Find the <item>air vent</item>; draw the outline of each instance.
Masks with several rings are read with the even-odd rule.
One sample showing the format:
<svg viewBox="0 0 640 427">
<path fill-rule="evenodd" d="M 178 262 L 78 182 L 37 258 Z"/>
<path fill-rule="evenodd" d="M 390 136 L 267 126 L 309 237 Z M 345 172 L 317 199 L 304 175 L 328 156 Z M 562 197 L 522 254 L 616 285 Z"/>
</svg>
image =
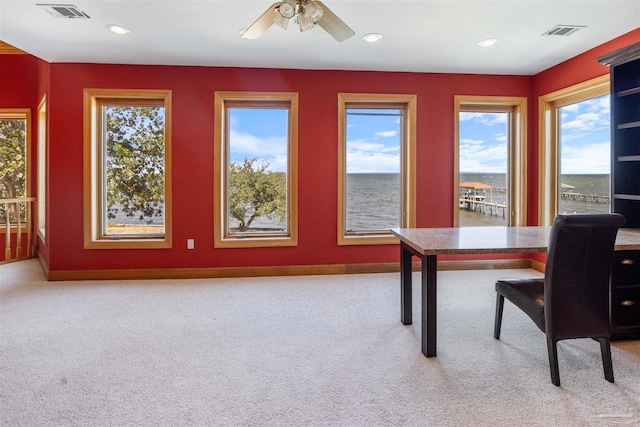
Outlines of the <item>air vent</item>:
<svg viewBox="0 0 640 427">
<path fill-rule="evenodd" d="M 542 34 L 544 36 L 568 36 L 583 28 L 586 28 L 586 26 L 566 25 L 558 25 Z"/>
<path fill-rule="evenodd" d="M 88 15 L 79 9 L 75 5 L 61 4 L 36 4 L 40 7 L 46 11 L 51 15 L 55 17 L 61 18 L 76 19 L 91 19 Z"/>
</svg>

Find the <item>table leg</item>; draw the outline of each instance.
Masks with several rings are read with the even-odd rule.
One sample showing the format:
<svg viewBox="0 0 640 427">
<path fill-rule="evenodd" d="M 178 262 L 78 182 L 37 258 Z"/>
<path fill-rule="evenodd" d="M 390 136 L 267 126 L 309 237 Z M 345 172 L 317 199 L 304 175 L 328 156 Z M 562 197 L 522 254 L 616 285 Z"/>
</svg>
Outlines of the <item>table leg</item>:
<svg viewBox="0 0 640 427">
<path fill-rule="evenodd" d="M 422 257 L 422 349 L 422 353 L 427 357 L 436 357 L 436 315 L 437 303 L 436 299 L 437 277 L 437 255 L 428 255 Z"/>
<path fill-rule="evenodd" d="M 412 324 L 412 254 L 402 242 L 401 245 L 400 263 L 401 277 L 401 320 L 402 324 L 407 325 Z"/>
</svg>

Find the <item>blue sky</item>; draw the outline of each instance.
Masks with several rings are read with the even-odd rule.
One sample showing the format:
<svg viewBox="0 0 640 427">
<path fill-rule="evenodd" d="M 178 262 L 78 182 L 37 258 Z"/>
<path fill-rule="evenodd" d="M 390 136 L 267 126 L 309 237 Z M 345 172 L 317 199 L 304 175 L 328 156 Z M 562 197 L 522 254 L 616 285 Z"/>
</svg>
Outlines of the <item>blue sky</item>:
<svg viewBox="0 0 640 427">
<path fill-rule="evenodd" d="M 561 108 L 562 123 L 561 138 L 562 165 L 561 174 L 610 174 L 610 142 L 611 138 L 610 129 L 610 99 L 608 95 L 566 106 Z"/>
<path fill-rule="evenodd" d="M 610 118 L 609 95 L 566 106 L 561 108 L 562 125 L 561 136 L 562 174 L 607 174 L 610 170 Z M 273 171 L 286 171 L 287 148 L 286 144 L 287 116 L 285 109 L 269 109 L 233 108 L 230 115 L 231 161 L 242 161 L 245 156 L 251 158 L 257 157 L 270 164 Z M 388 173 L 398 173 L 400 160 L 399 140 L 400 136 L 399 118 L 395 116 L 369 116 L 349 115 L 347 119 L 347 173 L 383 172 Z M 507 141 L 507 113 L 478 113 L 462 112 L 460 118 L 460 172 L 506 173 Z M 421 142 L 427 139 L 418 137 Z"/>
<path fill-rule="evenodd" d="M 601 97 L 569 105 L 561 108 L 561 174 L 610 174 L 610 116 L 609 95 Z M 506 138 L 506 113 L 468 113 L 462 112 L 460 118 L 460 172 L 506 173 L 507 139 Z"/>
<path fill-rule="evenodd" d="M 286 171 L 287 167 L 287 110 L 271 108 L 232 108 L 230 112 L 230 160 L 236 162 L 242 162 L 245 157 L 250 159 L 257 158 L 270 164 L 270 171 Z"/>
<path fill-rule="evenodd" d="M 359 115 L 373 110 L 349 109 L 346 122 L 347 142 L 346 159 L 347 173 L 399 173 L 400 159 L 400 123 L 399 110 L 376 110 L 377 115 Z"/>
<path fill-rule="evenodd" d="M 460 126 L 460 133 L 459 154 L 460 158 L 459 169 L 461 173 L 507 173 L 507 113 L 461 112 L 459 120 Z"/>
</svg>

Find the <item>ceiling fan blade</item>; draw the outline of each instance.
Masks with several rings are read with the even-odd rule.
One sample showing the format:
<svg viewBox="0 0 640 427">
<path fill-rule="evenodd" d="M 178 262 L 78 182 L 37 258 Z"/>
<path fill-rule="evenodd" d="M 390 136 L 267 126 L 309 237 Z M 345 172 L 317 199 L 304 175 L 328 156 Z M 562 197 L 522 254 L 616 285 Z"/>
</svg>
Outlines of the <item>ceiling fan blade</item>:
<svg viewBox="0 0 640 427">
<path fill-rule="evenodd" d="M 321 26 L 326 31 L 338 41 L 341 42 L 355 35 L 355 32 L 329 9 L 325 4 L 318 0 L 315 1 L 323 11 L 322 17 L 318 20 L 317 24 Z"/>
<path fill-rule="evenodd" d="M 249 27 L 244 32 L 241 37 L 247 39 L 254 39 L 258 38 L 274 23 L 274 19 L 278 13 L 277 8 L 280 3 L 281 2 L 277 2 L 272 5 Z"/>
</svg>

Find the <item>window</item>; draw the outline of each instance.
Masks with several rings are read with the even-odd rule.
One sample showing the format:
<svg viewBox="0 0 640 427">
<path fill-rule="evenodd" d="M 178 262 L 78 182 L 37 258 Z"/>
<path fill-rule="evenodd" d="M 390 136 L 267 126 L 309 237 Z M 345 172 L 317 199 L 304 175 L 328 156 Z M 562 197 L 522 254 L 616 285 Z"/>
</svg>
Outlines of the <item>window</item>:
<svg viewBox="0 0 640 427">
<path fill-rule="evenodd" d="M 246 247 L 297 246 L 297 135 L 298 97 L 296 93 L 272 93 L 216 92 L 215 97 L 215 137 L 214 186 L 216 193 L 214 211 L 214 229 L 215 247 Z"/>
<path fill-rule="evenodd" d="M 454 226 L 479 226 L 526 225 L 526 111 L 527 99 L 522 97 L 462 96 L 455 96 L 455 165 Z"/>
<path fill-rule="evenodd" d="M 46 189 L 47 183 L 47 164 L 48 160 L 47 149 L 47 100 L 45 95 L 42 99 L 38 107 L 37 114 L 37 125 L 38 127 L 37 142 L 37 230 L 38 234 L 43 241 L 46 237 L 46 207 L 47 193 Z"/>
<path fill-rule="evenodd" d="M 611 168 L 610 155 L 611 151 L 610 104 L 610 98 L 608 94 L 562 106 L 558 108 L 560 137 L 560 196 L 558 200 L 558 213 L 608 213 L 610 209 L 610 174 Z"/>
<path fill-rule="evenodd" d="M 84 158 L 85 172 L 84 180 L 85 202 L 85 248 L 171 248 L 171 92 L 160 90 L 130 90 L 86 89 L 84 111 L 85 137 Z"/>
<path fill-rule="evenodd" d="M 0 109 L 0 199 L 19 199 L 26 198 L 29 193 L 29 185 L 28 178 L 30 174 L 30 142 L 31 114 L 30 109 Z M 30 217 L 27 213 L 29 203 L 11 203 L 0 205 L 0 227 L 6 227 L 8 214 L 9 223 L 16 223 L 18 216 L 18 210 L 20 210 L 20 221 L 24 223 Z"/>
<path fill-rule="evenodd" d="M 557 214 L 561 212 L 608 212 L 610 208 L 609 199 L 610 145 L 609 74 L 540 97 L 539 102 L 540 130 L 539 195 L 539 225 L 550 225 Z"/>
<path fill-rule="evenodd" d="M 382 244 L 397 243 L 397 239 L 391 235 L 390 229 L 397 227 L 412 227 L 415 223 L 415 195 L 416 95 L 347 94 L 342 92 L 339 96 L 338 128 L 339 132 L 338 245 Z"/>
</svg>

